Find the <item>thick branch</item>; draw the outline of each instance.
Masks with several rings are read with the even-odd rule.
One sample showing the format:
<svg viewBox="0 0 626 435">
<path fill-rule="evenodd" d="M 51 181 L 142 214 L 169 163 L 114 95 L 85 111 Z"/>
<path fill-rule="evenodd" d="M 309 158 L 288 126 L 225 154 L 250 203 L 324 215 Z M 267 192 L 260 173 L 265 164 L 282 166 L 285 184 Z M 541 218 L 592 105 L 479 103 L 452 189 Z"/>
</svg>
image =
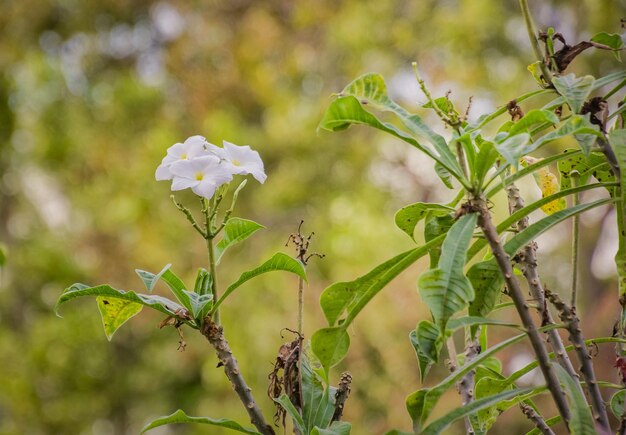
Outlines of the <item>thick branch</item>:
<svg viewBox="0 0 626 435">
<path fill-rule="evenodd" d="M 546 290 L 546 296 L 559 312 L 561 320 L 565 323 L 570 334 L 570 338 L 581 365 L 581 372 L 584 378 L 586 387 L 592 402 L 592 407 L 595 412 L 594 418 L 601 427 L 606 433 L 610 433 L 610 426 L 606 409 L 599 387 L 597 383 L 590 354 L 584 340 L 578 318 L 573 310 L 555 294 Z"/>
<path fill-rule="evenodd" d="M 530 406 L 524 403 L 520 403 L 520 407 L 522 411 L 527 418 L 532 421 L 535 426 L 542 434 L 547 435 L 555 435 L 551 428 L 547 424 L 539 414 Z"/>
<path fill-rule="evenodd" d="M 272 427 L 266 422 L 261 410 L 258 406 L 254 399 L 250 388 L 245 381 L 241 373 L 237 362 L 223 334 L 223 328 L 214 322 L 211 318 L 211 316 L 207 316 L 204 321 L 204 325 L 201 332 L 207 339 L 215 349 L 219 360 L 227 376 L 249 415 L 252 423 L 262 435 L 274 435 L 275 433 Z"/>
<path fill-rule="evenodd" d="M 510 258 L 503 248 L 495 226 L 492 221 L 490 213 L 485 199 L 481 197 L 473 197 L 471 207 L 480 213 L 479 224 L 490 246 L 495 259 L 504 277 L 510 296 L 514 303 L 523 325 L 526 330 L 548 388 L 564 422 L 569 422 L 571 414 L 566 398 L 549 358 L 547 350 L 533 321 L 522 290 L 513 272 Z"/>
<path fill-rule="evenodd" d="M 542 319 L 542 326 L 554 324 L 554 321 L 545 301 L 545 292 L 538 274 L 536 252 L 537 246 L 534 241 L 524 247 L 516 259 L 528 284 L 532 297 L 536 300 L 539 313 Z M 549 338 L 548 340 L 556 356 L 557 360 L 570 376 L 578 381 L 579 377 L 574 368 L 570 360 L 560 335 L 555 328 L 547 332 Z M 513 183 L 506 187 L 511 214 L 517 211 L 524 207 L 524 201 L 521 197 L 518 189 Z M 529 220 L 527 216 L 517 222 L 517 230 L 521 231 L 527 228 Z"/>
</svg>

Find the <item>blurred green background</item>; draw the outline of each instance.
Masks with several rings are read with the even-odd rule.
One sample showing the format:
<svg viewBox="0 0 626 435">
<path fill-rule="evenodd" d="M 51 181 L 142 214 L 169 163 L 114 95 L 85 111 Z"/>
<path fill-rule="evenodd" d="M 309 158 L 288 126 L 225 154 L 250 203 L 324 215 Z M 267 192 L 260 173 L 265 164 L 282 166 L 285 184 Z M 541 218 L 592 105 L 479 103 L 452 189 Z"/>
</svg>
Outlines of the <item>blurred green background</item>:
<svg viewBox="0 0 626 435">
<path fill-rule="evenodd" d="M 436 97 L 451 89 L 451 99 L 463 109 L 473 95 L 471 119 L 536 86 L 525 68 L 533 60 L 516 0 L 330 1 L 176 1 L 10 0 L 0 3 L 0 303 L 0 434 L 135 434 L 150 419 L 181 408 L 190 414 L 231 418 L 249 424 L 208 343 L 188 331 L 186 352 L 179 352 L 176 330 L 155 328 L 162 317 L 145 309 L 107 343 L 94 300 L 77 301 L 64 307 L 62 320 L 51 311 L 58 295 L 72 282 L 107 283 L 119 288 L 142 290 L 134 268 L 158 272 L 167 262 L 191 283 L 198 267 L 205 266 L 204 244 L 170 202 L 168 184 L 154 181 L 154 171 L 169 146 L 197 133 L 218 144 L 224 139 L 259 150 L 270 178 L 262 187 L 252 180 L 242 194 L 235 214 L 263 223 L 267 229 L 223 260 L 222 284 L 280 251 L 302 218 L 305 232 L 316 231 L 312 247 L 327 258 L 311 262 L 306 300 L 306 334 L 324 325 L 317 301 L 321 290 L 333 281 L 352 279 L 412 245 L 409 239 L 393 226 L 393 213 L 409 201 L 448 201 L 453 195 L 436 178 L 430 162 L 407 146 L 363 128 L 336 135 L 315 131 L 330 96 L 362 72 L 375 71 L 386 76 L 392 96 L 414 111 L 424 101 L 413 78 L 410 62 L 416 60 Z M 355 383 L 344 417 L 354 423 L 354 434 L 375 434 L 394 427 L 408 430 L 411 424 L 404 408 L 404 396 L 420 387 L 416 361 L 407 334 L 426 313 L 414 286 L 423 262 L 401 276 L 367 307 L 350 331 L 354 346 L 338 370 L 351 370 Z M 297 283 L 292 276 L 274 274 L 243 287 L 222 310 L 227 337 L 267 415 L 274 411 L 265 394 L 267 378 L 281 342 L 281 328 L 296 327 Z M 584 219 L 584 293 L 581 310 L 590 335 L 610 335 L 615 303 L 611 246 L 612 216 L 605 209 Z M 619 18 L 626 15 L 623 1 L 530 2 L 540 27 L 554 26 L 572 43 L 599 31 L 620 32 Z M 564 225 L 542 240 L 545 280 L 550 288 L 565 289 L 569 281 L 567 233 Z M 570 70 L 598 75 L 624 67 L 608 53 L 590 53 L 576 60 Z M 519 433 L 530 426 L 514 408 L 494 428 L 494 433 Z M 153 433 L 223 433 L 210 427 L 176 426 Z M 604 379 L 613 380 L 611 349 L 600 351 Z M 505 371 L 526 355 L 522 347 L 506 356 Z M 538 197 L 535 186 L 526 185 L 527 195 Z M 455 407 L 459 400 L 452 391 L 447 404 Z M 429 383 L 445 372 L 434 370 Z M 195 206 L 190 195 L 178 196 Z"/>
</svg>

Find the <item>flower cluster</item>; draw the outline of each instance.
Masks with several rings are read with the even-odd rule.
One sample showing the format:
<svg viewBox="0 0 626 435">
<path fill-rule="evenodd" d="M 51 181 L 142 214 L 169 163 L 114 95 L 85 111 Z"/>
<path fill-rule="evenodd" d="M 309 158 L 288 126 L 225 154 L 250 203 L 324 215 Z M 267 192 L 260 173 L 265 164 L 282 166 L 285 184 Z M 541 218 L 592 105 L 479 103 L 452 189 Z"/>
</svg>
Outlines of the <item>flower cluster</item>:
<svg viewBox="0 0 626 435">
<path fill-rule="evenodd" d="M 167 154 L 163 159 L 155 174 L 156 180 L 172 180 L 171 190 L 176 191 L 191 188 L 196 195 L 209 199 L 214 195 L 216 189 L 220 186 L 231 181 L 234 175 L 242 175 L 251 174 L 259 183 L 264 183 L 267 177 L 264 171 L 264 166 L 259 154 L 248 146 L 238 146 L 223 140 L 223 147 L 219 147 L 208 142 L 201 136 L 192 136 L 183 143 L 176 143 L 167 150 Z"/>
</svg>

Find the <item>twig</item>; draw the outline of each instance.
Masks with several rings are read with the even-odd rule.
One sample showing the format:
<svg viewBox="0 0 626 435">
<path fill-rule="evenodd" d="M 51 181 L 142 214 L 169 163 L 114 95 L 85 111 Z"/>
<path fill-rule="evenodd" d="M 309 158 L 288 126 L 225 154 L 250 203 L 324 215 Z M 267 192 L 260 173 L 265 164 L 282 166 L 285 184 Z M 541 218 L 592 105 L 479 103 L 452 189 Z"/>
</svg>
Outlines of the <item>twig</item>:
<svg viewBox="0 0 626 435">
<path fill-rule="evenodd" d="M 519 406 L 524 414 L 528 419 L 532 421 L 535 426 L 542 434 L 547 435 L 555 435 L 551 428 L 547 424 L 544 420 L 532 407 L 525 403 L 521 402 Z"/>
<path fill-rule="evenodd" d="M 545 301 L 545 292 L 539 276 L 537 267 L 538 265 L 536 256 L 537 244 L 533 241 L 524 247 L 520 254 L 515 257 L 520 266 L 523 274 L 528 284 L 532 297 L 537 303 L 537 310 L 540 314 L 542 321 L 542 326 L 554 324 L 552 315 Z M 556 356 L 557 360 L 570 376 L 574 379 L 578 381 L 579 377 L 574 368 L 568 355 L 560 335 L 556 329 L 548 331 L 549 342 Z M 510 212 L 513 213 L 523 208 L 525 204 L 515 184 L 511 183 L 506 188 Z M 517 230 L 521 231 L 527 228 L 529 223 L 528 217 L 523 217 L 517 224 Z"/>
<path fill-rule="evenodd" d="M 572 245 L 571 260 L 572 268 L 571 291 L 571 301 L 570 303 L 573 310 L 576 310 L 578 287 L 578 267 L 579 245 L 579 240 L 580 216 L 576 214 L 573 218 L 572 233 Z M 572 180 L 572 187 L 578 187 L 579 183 L 579 174 L 577 171 L 573 171 L 570 175 Z M 577 206 L 580 202 L 580 193 L 576 192 L 573 196 L 573 206 Z"/>
<path fill-rule="evenodd" d="M 495 259 L 504 277 L 511 298 L 514 302 L 522 323 L 526 330 L 548 388 L 563 420 L 567 425 L 571 417 L 570 409 L 553 367 L 550 362 L 548 353 L 530 314 L 523 292 L 513 272 L 510 258 L 503 248 L 496 228 L 492 221 L 486 200 L 481 197 L 474 196 L 471 201 L 471 208 L 481 214 L 478 223 L 488 241 Z"/>
<path fill-rule="evenodd" d="M 189 209 L 180 203 L 176 201 L 175 196 L 170 194 L 170 197 L 177 209 L 184 213 L 188 220 L 192 225 L 194 229 L 202 235 L 202 237 L 206 239 L 207 235 L 202 229 L 197 222 Z"/>
<path fill-rule="evenodd" d="M 527 0 L 519 0 L 519 4 L 523 15 L 528 35 L 531 46 L 536 59 L 539 62 L 543 77 L 549 87 L 552 85 L 552 75 L 545 63 L 539 46 L 538 33 L 536 30 L 529 8 Z"/>
<path fill-rule="evenodd" d="M 457 388 L 461 397 L 462 405 L 466 405 L 474 400 L 475 374 L 475 370 L 471 370 L 465 374 L 457 384 Z M 480 352 L 480 347 L 477 340 L 468 340 L 465 353 L 465 360 L 464 365 L 467 364 L 475 358 Z M 465 417 L 464 420 L 467 435 L 472 435 L 475 433 L 469 417 Z"/>
<path fill-rule="evenodd" d="M 341 374 L 339 384 L 337 390 L 335 394 L 335 410 L 331 420 L 331 422 L 336 421 L 340 421 L 342 416 L 345 404 L 349 396 L 350 392 L 350 386 L 352 381 L 352 377 L 349 372 L 345 372 Z"/>
<path fill-rule="evenodd" d="M 207 316 L 201 331 L 216 351 L 220 363 L 224 368 L 225 373 L 244 406 L 253 424 L 262 435 L 275 435 L 273 428 L 267 424 L 262 412 L 255 401 L 250 388 L 244 379 L 241 373 L 237 362 L 223 334 L 223 328 L 213 321 L 211 317 Z"/>
<path fill-rule="evenodd" d="M 590 355 L 584 340 L 578 318 L 574 310 L 565 303 L 555 294 L 546 289 L 546 296 L 559 312 L 560 317 L 565 324 L 570 334 L 570 338 L 581 365 L 581 372 L 585 381 L 585 385 L 591 399 L 592 407 L 595 412 L 594 418 L 603 430 L 610 433 L 610 426 L 606 409 L 599 387 L 596 380 Z"/>
</svg>

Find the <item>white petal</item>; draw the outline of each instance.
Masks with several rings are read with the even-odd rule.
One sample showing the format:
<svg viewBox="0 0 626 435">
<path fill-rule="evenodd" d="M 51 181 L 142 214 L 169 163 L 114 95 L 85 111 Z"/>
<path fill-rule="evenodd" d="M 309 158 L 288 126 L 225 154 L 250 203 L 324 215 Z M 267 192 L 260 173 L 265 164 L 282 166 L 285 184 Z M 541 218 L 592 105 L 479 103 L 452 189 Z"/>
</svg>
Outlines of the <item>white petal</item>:
<svg viewBox="0 0 626 435">
<path fill-rule="evenodd" d="M 253 176 L 259 183 L 263 184 L 267 178 L 267 176 L 263 170 L 262 168 L 260 169 L 256 169 L 250 172 Z"/>
<path fill-rule="evenodd" d="M 166 180 L 170 180 L 173 178 L 173 174 L 171 172 L 169 168 L 170 164 L 161 164 L 157 169 L 155 173 L 155 177 L 157 181 Z"/>
<path fill-rule="evenodd" d="M 207 150 L 210 154 L 214 155 L 221 159 L 227 159 L 227 155 L 223 148 L 222 148 L 210 143 L 206 143 L 205 146 Z"/>
<path fill-rule="evenodd" d="M 215 192 L 217 186 L 210 181 L 205 179 L 192 188 L 192 191 L 197 195 L 208 199 L 212 198 Z"/>
<path fill-rule="evenodd" d="M 184 144 L 188 146 L 194 146 L 201 145 L 199 146 L 205 145 L 206 141 L 205 137 L 198 135 L 194 135 L 196 136 L 192 136 L 185 140 Z"/>
<path fill-rule="evenodd" d="M 172 159 L 176 160 L 180 159 L 180 156 L 186 153 L 188 147 L 181 143 L 177 143 L 168 148 L 167 152 L 167 156 L 171 158 Z"/>
<path fill-rule="evenodd" d="M 196 185 L 200 183 L 196 180 L 188 178 L 178 177 L 174 177 L 172 183 L 171 190 L 174 191 L 182 190 L 187 188 L 196 186 Z"/>
</svg>

